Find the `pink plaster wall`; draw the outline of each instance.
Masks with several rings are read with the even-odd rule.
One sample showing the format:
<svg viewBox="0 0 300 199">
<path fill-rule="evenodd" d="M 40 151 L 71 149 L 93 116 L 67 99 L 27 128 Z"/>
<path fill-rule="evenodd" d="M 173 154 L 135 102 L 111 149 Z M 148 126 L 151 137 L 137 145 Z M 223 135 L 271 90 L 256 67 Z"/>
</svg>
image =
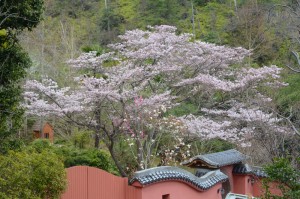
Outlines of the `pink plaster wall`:
<svg viewBox="0 0 300 199">
<path fill-rule="evenodd" d="M 63 195 L 62 193 L 61 199 L 141 199 L 141 189 L 128 185 L 128 179 L 116 176 L 109 173 L 100 169 L 91 167 L 83 166 L 76 166 L 67 169 L 67 173 L 68 185 L 67 189 Z"/>
<path fill-rule="evenodd" d="M 230 185 L 230 191 L 234 190 L 234 186 L 233 177 L 232 171 L 234 166 L 233 165 L 230 165 L 222 167 L 220 169 L 221 173 L 222 172 L 226 175 L 228 176 Z"/>
<path fill-rule="evenodd" d="M 166 194 L 170 194 L 170 199 L 197 199 L 201 198 L 206 199 L 221 199 L 221 193 L 218 193 L 218 189 L 222 188 L 221 187 L 221 183 L 219 183 L 214 186 L 208 190 L 206 191 L 199 191 L 192 187 L 182 182 L 178 181 L 168 181 L 166 182 L 161 182 L 150 185 L 143 188 L 142 189 L 142 199 L 162 199 L 162 196 Z"/>
<path fill-rule="evenodd" d="M 257 197 L 261 197 L 264 193 L 264 189 L 262 184 L 262 180 L 261 178 L 257 178 L 256 180 L 255 178 L 255 182 L 253 186 L 253 196 Z M 278 187 L 279 184 L 275 182 L 271 182 L 270 184 L 269 182 L 270 192 L 270 193 L 275 195 L 282 196 L 282 192 L 281 191 Z"/>
<path fill-rule="evenodd" d="M 140 188 L 132 186 L 126 184 L 125 195 L 125 199 L 142 199 L 142 188 Z"/>
<path fill-rule="evenodd" d="M 220 192 L 217 191 L 222 187 L 222 183 L 217 184 L 205 191 L 200 191 L 181 181 L 165 181 L 156 183 L 143 187 L 136 181 L 132 186 L 128 185 L 128 179 L 116 176 L 99 169 L 85 166 L 75 166 L 67 169 L 68 187 L 65 193 L 61 197 L 61 199 L 137 199 L 163 199 L 162 196 L 166 194 L 170 194 L 170 199 L 221 199 L 222 197 Z M 250 175 L 232 175 L 232 166 L 227 166 L 222 168 L 223 172 L 229 176 L 230 180 L 230 184 L 232 184 L 231 192 L 261 197 L 263 189 L 261 179 L 255 177 Z M 281 195 L 280 191 L 277 187 L 278 183 L 270 183 L 271 193 Z M 250 180 L 252 177 L 256 178 L 254 184 L 252 185 Z"/>
<path fill-rule="evenodd" d="M 233 192 L 235 193 L 247 195 L 253 195 L 253 185 L 251 183 L 251 176 L 249 175 L 233 175 L 233 179 L 234 187 Z"/>
<path fill-rule="evenodd" d="M 233 191 L 235 193 L 241 194 L 254 196 L 255 197 L 259 197 L 263 196 L 264 192 L 264 189 L 262 183 L 262 179 L 252 175 L 244 175 L 234 174 L 233 177 L 234 188 Z M 269 182 L 270 190 L 271 194 L 278 195 L 283 195 L 278 187 L 278 183 L 274 182 L 270 183 Z M 253 178 L 254 178 L 254 182 L 252 185 L 251 180 Z"/>
</svg>

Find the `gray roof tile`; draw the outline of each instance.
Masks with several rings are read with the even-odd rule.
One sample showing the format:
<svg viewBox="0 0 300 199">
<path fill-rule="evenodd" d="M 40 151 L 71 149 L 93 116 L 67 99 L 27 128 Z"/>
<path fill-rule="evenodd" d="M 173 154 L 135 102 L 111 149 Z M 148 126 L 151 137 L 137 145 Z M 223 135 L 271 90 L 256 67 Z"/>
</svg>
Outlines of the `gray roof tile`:
<svg viewBox="0 0 300 199">
<path fill-rule="evenodd" d="M 198 168 L 196 171 L 195 175 L 198 177 L 200 177 L 208 173 L 209 172 L 214 171 L 210 169 L 200 168 Z"/>
<path fill-rule="evenodd" d="M 187 161 L 183 162 L 182 165 L 185 165 L 194 167 L 198 167 L 198 163 L 199 163 L 199 167 L 202 167 L 201 164 L 204 164 L 211 167 L 216 168 L 220 168 L 220 167 L 229 165 L 241 163 L 243 161 L 247 158 L 245 155 L 234 149 L 232 149 L 226 151 L 208 154 L 200 155 L 196 156 L 192 158 Z"/>
<path fill-rule="evenodd" d="M 267 174 L 262 170 L 264 169 L 260 167 L 250 166 L 247 164 L 240 164 L 236 165 L 233 169 L 233 173 L 240 174 L 250 174 L 254 175 L 258 177 L 267 177 Z"/>
<path fill-rule="evenodd" d="M 217 170 L 209 172 L 203 176 L 199 177 L 196 176 L 189 172 L 179 168 L 177 167 L 164 166 L 160 167 L 157 167 L 137 172 L 134 175 L 129 181 L 129 184 L 132 184 L 137 181 L 143 186 L 151 184 L 157 182 L 173 180 L 181 181 L 199 190 L 206 190 L 218 183 L 226 181 L 228 178 L 226 175 L 219 170 Z"/>
</svg>

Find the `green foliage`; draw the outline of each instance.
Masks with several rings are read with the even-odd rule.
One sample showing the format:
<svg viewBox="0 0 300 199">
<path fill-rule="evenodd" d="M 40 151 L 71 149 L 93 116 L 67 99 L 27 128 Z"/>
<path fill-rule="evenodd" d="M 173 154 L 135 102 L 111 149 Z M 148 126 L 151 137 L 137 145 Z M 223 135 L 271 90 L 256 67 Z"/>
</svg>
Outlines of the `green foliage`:
<svg viewBox="0 0 300 199">
<path fill-rule="evenodd" d="M 194 0 L 195 5 L 202 6 L 208 5 L 206 4 L 212 0 Z"/>
<path fill-rule="evenodd" d="M 57 154 L 59 154 L 64 157 L 64 164 L 66 168 L 74 166 L 84 165 L 89 166 L 96 167 L 109 172 L 112 173 L 117 174 L 117 171 L 112 162 L 109 155 L 104 151 L 97 149 L 79 149 L 71 147 L 58 147 L 55 149 Z"/>
<path fill-rule="evenodd" d="M 100 27 L 102 30 L 109 31 L 113 28 L 114 28 L 118 27 L 121 22 L 123 21 L 123 17 L 120 15 L 116 13 L 115 14 L 113 9 L 105 9 L 101 18 L 100 25 Z"/>
<path fill-rule="evenodd" d="M 198 107 L 194 104 L 186 102 L 184 103 L 179 104 L 181 105 L 176 106 L 170 110 L 166 112 L 168 113 L 167 114 L 173 115 L 176 116 L 181 116 L 189 114 L 196 114 L 198 111 Z"/>
<path fill-rule="evenodd" d="M 0 156 L 0 198 L 9 199 L 20 199 L 18 198 L 30 199 L 59 198 L 61 194 L 66 187 L 66 175 L 64 167 L 62 162 L 57 155 L 50 151 L 45 150 L 40 152 L 25 149 L 20 152 L 15 152 L 11 151 L 5 156 Z"/>
<path fill-rule="evenodd" d="M 6 86 L 10 84 L 11 82 L 15 82 L 24 77 L 25 75 L 25 69 L 29 67 L 31 63 L 29 58 L 27 54 L 19 45 L 13 44 L 13 41 L 9 41 L 10 45 L 9 47 L 4 48 L 0 48 L 0 52 L 1 70 L 5 75 L 1 76 L 0 83 L 1 86 Z M 14 70 L 10 69 L 14 68 Z"/>
<path fill-rule="evenodd" d="M 28 147 L 29 151 L 30 150 L 36 151 L 40 153 L 45 150 L 48 151 L 53 151 L 54 147 L 53 146 L 49 141 L 48 139 L 37 139 L 35 140 L 31 143 L 30 144 Z"/>
<path fill-rule="evenodd" d="M 45 2 L 46 6 L 46 12 L 45 10 L 46 15 L 53 17 L 58 17 L 56 16 L 62 17 L 67 16 L 73 18 L 78 18 L 83 14 L 87 14 L 91 12 L 96 12 L 98 5 L 99 0 L 62 0 L 56 1 L 50 0 Z"/>
<path fill-rule="evenodd" d="M 201 6 L 205 6 L 210 2 L 212 2 L 220 4 L 224 4 L 229 2 L 230 4 L 230 0 L 193 0 L 193 2 L 197 5 Z M 241 0 L 237 0 L 237 3 L 240 3 Z M 233 1 L 232 2 L 233 4 Z"/>
<path fill-rule="evenodd" d="M 179 10 L 178 4 L 177 0 L 148 0 L 146 3 L 145 8 L 141 10 L 143 14 L 141 14 L 142 20 L 148 25 L 160 25 L 164 24 L 175 25 L 176 21 L 178 20 L 178 16 L 177 14 Z"/>
<path fill-rule="evenodd" d="M 11 46 L 6 48 L 0 47 L 0 73 L 5 74 L 0 76 L 0 141 L 2 142 L 8 137 L 16 132 L 20 126 L 23 110 L 19 108 L 19 103 L 20 99 L 21 89 L 19 85 L 19 80 L 25 76 L 25 69 L 30 66 L 30 60 L 28 56 L 19 45 L 15 44 L 15 45 L 11 44 Z M 9 41 L 10 43 L 13 41 Z"/>
<path fill-rule="evenodd" d="M 126 28 L 127 29 L 137 28 L 137 24 L 139 21 L 137 15 L 137 11 L 139 7 L 140 3 L 140 1 L 138 0 L 119 0 L 117 3 L 117 11 L 120 15 L 124 17 L 124 21 L 123 19 L 124 25 L 126 27 L 122 27 L 121 31 L 122 30 L 123 32 Z"/>
<path fill-rule="evenodd" d="M 40 21 L 43 10 L 43 0 L 0 0 L 0 45 L 0 123 L 0 142 L 5 144 L 0 145 L 0 152 L 4 152 L 13 147 L 11 140 L 4 140 L 9 139 L 10 135 L 15 134 L 20 126 L 23 111 L 19 107 L 20 96 L 21 90 L 19 85 L 20 79 L 24 77 L 26 73 L 26 70 L 31 64 L 29 57 L 19 44 L 16 38 L 17 33 L 26 28 L 29 30 L 37 26 L 38 22 Z"/>
<path fill-rule="evenodd" d="M 300 121 L 300 116 L 299 112 L 300 108 L 300 94 L 299 90 L 300 84 L 300 78 L 299 74 L 289 74 L 285 79 L 285 81 L 290 84 L 289 85 L 279 90 L 276 97 L 276 103 L 277 103 L 282 114 L 288 117 L 291 115 L 293 116 L 290 119 L 298 124 L 299 119 Z"/>
<path fill-rule="evenodd" d="M 75 133 L 75 135 L 73 137 L 73 142 L 75 147 L 79 147 L 81 149 L 86 148 L 91 142 L 91 138 L 92 132 L 86 131 L 84 132 L 79 132 Z"/>
<path fill-rule="evenodd" d="M 290 74 L 286 79 L 285 81 L 289 84 L 289 86 L 283 87 L 280 91 L 278 97 L 278 102 L 281 106 L 286 107 L 293 105 L 299 105 L 300 97 L 299 89 L 298 89 L 300 86 L 300 78 L 299 74 Z"/>
<path fill-rule="evenodd" d="M 266 192 L 263 198 L 267 199 L 271 198 L 276 199 L 299 199 L 300 197 L 300 171 L 292 166 L 292 165 L 289 159 L 285 158 L 279 158 L 274 160 L 273 164 L 268 165 L 264 169 L 268 176 L 268 178 L 264 179 L 264 186 L 266 190 Z M 268 185 L 269 182 L 277 182 L 279 183 L 278 188 L 282 191 L 283 195 L 281 196 L 276 196 L 271 194 L 269 189 L 271 188 Z M 298 161 L 300 164 L 300 160 L 298 157 Z"/>
<path fill-rule="evenodd" d="M 100 150 L 92 148 L 88 148 L 84 149 L 80 148 L 76 148 L 72 146 L 66 144 L 62 145 L 54 145 L 50 143 L 48 139 L 39 139 L 32 142 L 29 147 L 29 150 L 36 151 L 40 153 L 44 151 L 52 152 L 59 156 L 63 160 L 65 168 L 82 165 L 96 167 L 114 174 L 118 174 L 116 169 L 112 162 L 110 156 L 104 150 Z M 90 136 L 88 132 L 82 137 Z"/>
<path fill-rule="evenodd" d="M 43 0 L 0 0 L 0 8 L 1 12 L 0 17 L 0 29 L 11 29 L 22 30 L 26 28 L 30 30 L 35 27 L 36 27 L 42 17 L 44 2 Z"/>
<path fill-rule="evenodd" d="M 130 147 L 128 142 L 125 137 L 123 137 L 121 136 L 119 140 L 116 142 L 115 149 L 114 149 L 118 160 L 120 160 L 120 164 L 126 166 L 126 169 L 123 169 L 127 172 L 125 173 L 131 173 L 131 174 L 137 170 L 138 168 L 138 163 L 136 157 L 136 149 L 134 144 L 132 147 Z"/>
<path fill-rule="evenodd" d="M 216 139 L 204 140 L 194 140 L 191 144 L 191 152 L 192 156 L 195 156 L 201 154 L 210 153 L 219 152 L 235 148 L 236 147 L 235 145 L 231 143 L 221 139 L 215 138 Z"/>
<path fill-rule="evenodd" d="M 104 9 L 104 1 L 94 0 L 47 0 L 45 23 L 39 29 L 28 44 L 37 66 L 35 70 L 38 76 L 42 73 L 41 67 L 51 77 L 57 77 L 58 81 L 66 83 L 70 71 L 61 64 L 71 57 L 75 57 L 80 47 L 85 52 L 95 50 L 100 54 L 104 51 L 104 44 L 110 43 L 115 40 L 117 35 L 126 30 L 138 28 L 144 28 L 148 25 L 164 24 L 175 25 L 180 29 L 178 31 L 193 33 L 191 0 L 109 0 L 108 9 Z M 256 46 L 253 52 L 254 64 L 259 65 L 275 61 L 283 66 L 290 48 L 290 40 L 282 38 L 273 28 L 267 28 L 267 24 L 262 20 L 266 13 L 264 9 L 261 13 L 249 13 L 249 19 L 245 15 L 246 20 L 241 19 L 248 9 L 267 8 L 274 3 L 282 3 L 282 0 L 260 0 L 256 1 L 238 0 L 239 17 L 232 0 L 193 0 L 195 29 L 196 37 L 204 41 L 233 46 L 243 46 L 247 48 L 254 42 Z M 21 110 L 17 109 L 19 91 L 17 85 L 4 87 L 0 95 L 0 142 L 4 152 L 11 148 L 18 148 L 19 145 L 10 140 L 2 144 L 1 137 L 8 137 L 11 133 L 9 118 L 13 121 L 14 127 L 20 122 L 11 116 L 21 117 Z M 66 160 L 65 165 L 87 165 L 108 168 L 96 161 L 98 157 L 97 152 L 87 149 L 83 150 L 63 145 L 60 149 L 55 147 L 56 153 L 62 154 Z M 298 110 L 300 98 L 298 89 L 300 80 L 298 75 L 288 75 L 287 80 L 290 86 L 283 88 L 280 92 L 277 100 L 282 112 L 288 113 L 291 105 Z M 195 156 L 201 153 L 222 151 L 234 147 L 227 143 L 216 139 L 202 142 L 198 141 L 192 144 L 192 152 Z M 188 102 L 184 103 L 168 111 L 168 114 L 179 116 L 198 112 L 200 102 L 195 98 Z M 133 170 L 137 168 L 136 162 L 133 156 L 128 155 L 129 148 L 126 142 L 118 141 L 116 152 L 123 160 L 122 164 Z M 88 134 L 76 134 L 73 141 L 76 147 L 87 148 L 88 144 Z M 225 96 L 221 93 L 216 93 L 209 97 L 204 100 L 221 102 Z M 2 110 L 8 110 L 16 114 L 6 115 L 1 118 Z M 164 138 L 163 142 L 161 146 L 165 144 L 173 144 L 171 139 Z M 7 36 L 7 31 L 0 28 L 0 37 Z M 104 65 L 108 67 L 115 65 L 115 61 L 108 61 Z M 4 50 L 9 45 L 6 40 L 1 43 Z M 163 82 L 163 77 L 157 75 L 156 82 Z M 300 119 L 300 114 L 296 113 L 297 117 L 291 119 L 295 121 Z M 43 44 L 43 58 L 39 55 Z M 42 39 L 37 40 L 41 34 L 45 33 Z M 253 22 L 253 26 L 249 27 L 249 22 Z M 149 63 L 154 60 L 147 60 L 144 62 Z M 10 70 L 9 72 L 17 73 L 17 71 Z M 281 26 L 276 29 L 286 29 Z M 1 101 L 4 95 L 5 102 Z M 91 76 L 95 74 L 84 73 Z M 100 43 L 103 46 L 94 45 Z M 43 147 L 49 148 L 41 145 L 41 151 Z"/>
<path fill-rule="evenodd" d="M 230 18 L 235 15 L 234 14 L 233 8 L 229 6 L 226 4 L 222 4 L 213 2 L 209 2 L 206 6 L 199 8 L 198 7 L 199 11 L 195 13 L 195 28 L 196 36 L 205 41 L 208 42 L 220 44 L 227 44 L 228 42 L 228 38 L 229 36 L 227 31 L 225 31 L 225 28 L 230 21 Z"/>
<path fill-rule="evenodd" d="M 16 138 L 12 137 L 10 137 L 5 139 L 1 142 L 0 149 L 0 154 L 7 154 L 10 150 L 19 151 L 23 146 L 24 148 L 24 141 L 21 139 Z M 7 131 L 7 136 L 9 136 L 11 132 Z M 3 137 L 3 133 L 2 131 L 2 135 Z"/>
<path fill-rule="evenodd" d="M 91 138 L 91 133 L 89 132 L 85 132 L 83 133 L 79 133 L 75 134 L 74 139 L 74 143 L 75 147 L 79 147 L 81 149 L 85 148 L 86 146 L 90 144 L 91 141 L 90 136 Z"/>
<path fill-rule="evenodd" d="M 92 51 L 96 51 L 98 56 L 99 55 L 100 55 L 105 51 L 104 48 L 98 45 L 85 45 L 87 46 L 83 46 L 81 49 L 82 51 L 87 53 Z"/>
</svg>

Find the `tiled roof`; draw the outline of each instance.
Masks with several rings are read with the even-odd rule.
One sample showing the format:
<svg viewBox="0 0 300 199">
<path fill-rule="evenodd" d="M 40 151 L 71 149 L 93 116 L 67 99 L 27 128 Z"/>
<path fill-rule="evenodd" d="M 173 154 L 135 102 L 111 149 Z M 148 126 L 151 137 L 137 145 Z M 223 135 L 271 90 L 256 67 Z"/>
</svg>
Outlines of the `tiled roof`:
<svg viewBox="0 0 300 199">
<path fill-rule="evenodd" d="M 209 172 L 203 176 L 202 177 L 198 177 L 189 172 L 179 168 L 177 167 L 164 166 L 160 167 L 157 167 L 137 172 L 136 172 L 134 176 L 130 179 L 129 184 L 132 184 L 137 181 L 143 186 L 163 181 L 173 181 L 171 180 L 181 181 L 199 190 L 206 190 L 218 183 L 226 181 L 229 178 L 219 170 L 217 170 Z"/>
<path fill-rule="evenodd" d="M 33 124 L 32 129 L 34 131 L 41 131 L 41 128 L 42 130 L 44 126 L 48 123 L 50 125 L 49 123 L 45 121 L 41 122 L 42 121 L 37 121 Z"/>
<path fill-rule="evenodd" d="M 198 170 L 197 168 L 195 175 L 198 177 L 200 177 L 208 173 L 209 172 L 214 171 L 210 169 L 200 168 Z"/>
<path fill-rule="evenodd" d="M 226 151 L 208 154 L 200 155 L 194 157 L 182 163 L 182 165 L 184 165 L 192 167 L 198 167 L 198 168 L 202 167 L 215 168 L 219 168 L 223 166 L 231 165 L 240 163 L 246 159 L 247 158 L 245 155 L 234 149 L 232 149 Z"/>
<path fill-rule="evenodd" d="M 248 164 L 240 164 L 236 165 L 233 169 L 233 173 L 240 174 L 250 174 L 254 175 L 258 177 L 267 177 L 267 175 L 263 170 L 262 168 L 253 166 L 249 166 Z"/>
</svg>

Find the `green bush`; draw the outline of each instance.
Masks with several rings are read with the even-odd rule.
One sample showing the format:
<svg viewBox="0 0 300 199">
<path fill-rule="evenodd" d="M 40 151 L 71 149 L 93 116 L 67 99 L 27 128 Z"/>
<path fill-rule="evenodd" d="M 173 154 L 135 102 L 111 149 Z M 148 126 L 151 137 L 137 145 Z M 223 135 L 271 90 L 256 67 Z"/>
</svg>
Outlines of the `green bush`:
<svg viewBox="0 0 300 199">
<path fill-rule="evenodd" d="M 272 164 L 266 166 L 264 169 L 268 176 L 263 182 L 266 191 L 264 197 L 262 198 L 267 199 L 300 199 L 300 171 L 296 168 L 293 167 L 289 159 L 285 158 L 276 158 Z M 268 185 L 269 182 L 274 182 L 274 181 L 279 183 L 278 187 L 281 191 L 283 195 L 281 196 L 272 195 L 269 190 L 270 188 Z M 298 157 L 298 161 L 300 164 L 300 160 Z"/>
<path fill-rule="evenodd" d="M 10 151 L 6 156 L 0 156 L 0 198 L 7 199 L 16 199 L 20 198 L 25 199 L 30 199 L 59 198 L 61 194 L 65 190 L 66 186 L 66 173 L 62 161 L 56 154 L 51 151 L 44 150 L 40 152 L 34 151 L 31 147 L 30 151 L 25 148 L 23 151 L 19 152 Z"/>
</svg>

